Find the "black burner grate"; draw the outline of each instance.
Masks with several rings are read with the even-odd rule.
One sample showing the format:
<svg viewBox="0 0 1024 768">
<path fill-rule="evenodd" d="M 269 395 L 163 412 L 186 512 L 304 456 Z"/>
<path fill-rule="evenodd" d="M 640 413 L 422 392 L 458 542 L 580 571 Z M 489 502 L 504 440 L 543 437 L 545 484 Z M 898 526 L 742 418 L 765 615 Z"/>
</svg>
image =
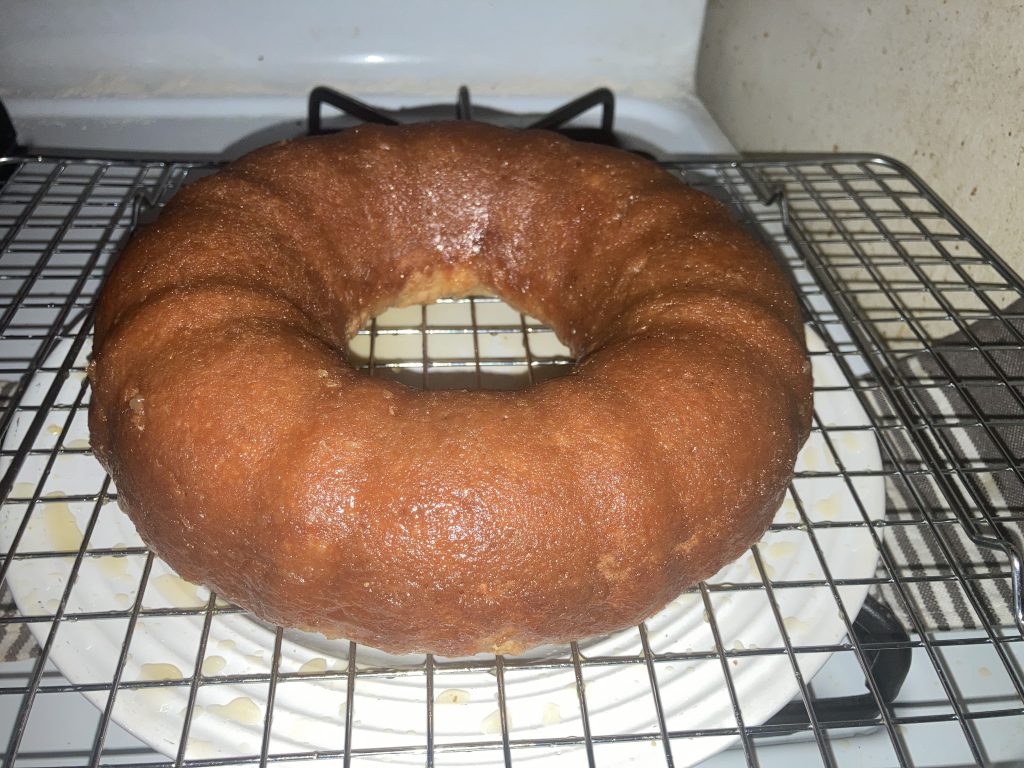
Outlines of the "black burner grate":
<svg viewBox="0 0 1024 768">
<path fill-rule="evenodd" d="M 386 110 L 371 106 L 355 98 L 324 86 L 317 86 L 310 94 L 308 112 L 308 134 L 315 135 L 331 131 L 323 117 L 323 108 L 327 105 L 343 112 L 350 120 L 333 126 L 334 130 L 362 122 L 391 125 L 441 119 L 477 120 L 507 127 L 553 130 L 575 140 L 620 147 L 622 143 L 614 131 L 614 94 L 608 88 L 598 88 L 583 95 L 544 115 L 525 115 L 472 106 L 469 88 L 465 86 L 459 88 L 454 106 L 447 116 L 442 108 L 432 107 L 398 110 Z M 594 128 L 571 125 L 572 121 L 596 107 L 601 107 L 600 125 Z"/>
</svg>

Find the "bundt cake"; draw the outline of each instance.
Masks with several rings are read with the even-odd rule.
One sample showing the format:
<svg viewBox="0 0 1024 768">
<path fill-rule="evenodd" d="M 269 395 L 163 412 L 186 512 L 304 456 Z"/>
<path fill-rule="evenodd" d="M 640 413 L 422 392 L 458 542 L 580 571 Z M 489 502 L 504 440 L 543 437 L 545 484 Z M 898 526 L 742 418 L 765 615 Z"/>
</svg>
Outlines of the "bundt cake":
<svg viewBox="0 0 1024 768">
<path fill-rule="evenodd" d="M 90 415 L 92 447 L 116 484 L 119 501 L 148 545 L 185 578 L 204 585 L 266 620 L 396 652 L 517 653 L 531 646 L 605 633 L 640 621 L 741 553 L 760 537 L 780 504 L 810 425 L 812 386 L 798 306 L 789 282 L 768 251 L 733 221 L 723 206 L 652 163 L 622 151 L 574 142 L 544 131 L 514 131 L 473 123 L 434 123 L 399 127 L 364 126 L 333 135 L 285 141 L 259 150 L 178 191 L 156 221 L 133 236 L 105 283 L 96 315 Z M 569 374 L 519 391 L 421 391 L 355 371 L 345 360 L 347 339 L 384 308 L 489 293 L 551 326 L 578 361 Z"/>
</svg>

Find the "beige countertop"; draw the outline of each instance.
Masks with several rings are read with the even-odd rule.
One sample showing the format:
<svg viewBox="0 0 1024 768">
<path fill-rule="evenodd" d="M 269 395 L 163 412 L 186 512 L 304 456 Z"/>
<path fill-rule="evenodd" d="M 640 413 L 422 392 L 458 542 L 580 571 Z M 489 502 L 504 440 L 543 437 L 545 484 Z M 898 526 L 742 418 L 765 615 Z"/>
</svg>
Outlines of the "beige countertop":
<svg viewBox="0 0 1024 768">
<path fill-rule="evenodd" d="M 1024 274 L 1024 16 L 1024 2 L 1005 1 L 825 2 L 821 0 L 710 0 L 707 13 L 698 74 L 698 93 L 729 137 L 741 151 L 869 151 L 892 156 L 914 169 L 1020 274 Z"/>
</svg>

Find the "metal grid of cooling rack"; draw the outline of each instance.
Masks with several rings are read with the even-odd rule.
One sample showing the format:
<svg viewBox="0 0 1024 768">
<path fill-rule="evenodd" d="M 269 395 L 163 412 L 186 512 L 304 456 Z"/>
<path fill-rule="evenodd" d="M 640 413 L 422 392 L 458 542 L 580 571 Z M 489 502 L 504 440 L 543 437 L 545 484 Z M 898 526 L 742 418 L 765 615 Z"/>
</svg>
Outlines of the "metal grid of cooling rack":
<svg viewBox="0 0 1024 768">
<path fill-rule="evenodd" d="M 789 157 L 717 162 L 705 159 L 667 164 L 687 181 L 729 202 L 740 218 L 753 224 L 790 266 L 821 348 L 815 354 L 834 358 L 848 383 L 816 392 L 853 399 L 868 414 L 869 424 L 832 424 L 817 415 L 813 437 L 833 461 L 799 471 L 791 489 L 794 522 L 773 524 L 772 531 L 805 534 L 821 562 L 818 579 L 778 580 L 755 547 L 756 574 L 747 583 L 709 582 L 691 591 L 705 612 L 711 638 L 707 649 L 660 649 L 642 624 L 628 654 L 589 656 L 576 644 L 543 658 L 426 659 L 412 667 L 396 669 L 339 643 L 336 665 L 288 666 L 288 633 L 269 629 L 262 667 L 235 675 L 209 664 L 217 624 L 242 614 L 207 592 L 191 592 L 184 602 L 157 595 L 170 577 L 140 544 L 104 538 L 101 526 L 116 513 L 114 490 L 100 470 L 92 487 L 57 488 L 52 479 L 62 466 L 90 463 L 84 415 L 90 311 L 103 276 L 144 202 L 163 203 L 203 165 L 14 158 L 0 166 L 9 175 L 0 195 L 0 379 L 9 383 L 3 417 L 3 521 L 7 527 L 0 581 L 33 564 L 51 571 L 46 595 L 0 613 L 0 649 L 25 658 L 0 665 L 0 728 L 8 765 L 214 765 L 322 761 L 355 766 L 386 759 L 421 765 L 530 762 L 551 754 L 563 765 L 688 764 L 694 743 L 729 736 L 739 745 L 709 765 L 912 765 L 1013 764 L 1024 752 L 1024 675 L 1018 539 L 1024 512 L 1018 429 L 1024 421 L 1024 288 L 1006 267 L 909 171 L 887 160 L 851 156 Z M 519 387 L 559 374 L 571 364 L 550 331 L 493 300 L 480 297 L 388 312 L 352 341 L 351 360 L 358 367 L 421 387 Z M 676 728 L 663 679 L 670 665 L 709 659 L 719 664 L 733 719 L 721 727 L 693 731 Z M 339 689 L 334 746 L 313 751 L 275 748 L 276 701 L 315 684 Z M 559 680 L 572 695 L 572 727 L 555 738 L 519 737 L 507 692 L 518 676 L 537 673 Z M 410 681 L 420 694 L 417 735 L 385 746 L 363 737 L 361 690 L 391 677 Z M 795 717 L 752 723 L 734 681 L 738 664 L 782 655 L 796 680 Z M 627 666 L 647 670 L 652 728 L 622 732 L 601 722 L 592 682 L 597 671 Z M 248 686 L 251 708 L 234 702 L 237 718 L 252 720 L 263 738 L 230 757 L 205 756 L 191 737 L 211 708 L 208 693 L 229 685 Z M 183 618 L 197 623 L 191 668 L 133 678 L 128 671 L 139 633 L 149 624 L 173 632 Z M 780 637 L 772 647 L 726 646 L 716 620 L 720 598 L 739 593 L 763 595 Z M 801 645 L 779 608 L 783 596 L 800 590 L 824 590 L 843 620 L 847 636 L 831 644 Z M 475 739 L 450 739 L 444 732 L 445 709 L 458 701 L 459 679 L 482 672 L 493 682 L 494 711 Z M 117 638 L 111 658 L 87 675 L 63 673 L 51 662 L 68 625 L 106 627 Z M 146 695 L 174 690 L 183 694 L 181 711 L 162 711 L 175 735 L 157 752 L 118 727 L 119 705 L 146 706 Z M 820 543 L 828 534 L 866 533 L 879 567 L 871 578 L 848 579 L 831 572 Z M 860 585 L 889 607 L 902 626 L 895 632 L 863 636 L 839 596 L 843 588 Z M 102 610 L 82 610 L 75 587 L 123 560 L 137 563 L 139 577 Z M 838 482 L 854 497 L 863 519 L 836 523 L 802 504 L 811 483 Z M 862 708 L 831 708 L 828 674 L 833 662 L 850 667 Z M 865 433 L 878 443 L 881 470 L 845 467 L 840 444 Z M 889 510 L 882 521 L 867 517 L 858 484 L 866 475 L 885 479 Z M 881 658 L 896 653 L 911 658 L 910 676 L 894 703 Z M 64 524 L 60 546 L 33 546 L 33 526 L 41 520 Z M 802 661 L 822 654 L 832 657 L 821 676 L 805 680 Z"/>
</svg>

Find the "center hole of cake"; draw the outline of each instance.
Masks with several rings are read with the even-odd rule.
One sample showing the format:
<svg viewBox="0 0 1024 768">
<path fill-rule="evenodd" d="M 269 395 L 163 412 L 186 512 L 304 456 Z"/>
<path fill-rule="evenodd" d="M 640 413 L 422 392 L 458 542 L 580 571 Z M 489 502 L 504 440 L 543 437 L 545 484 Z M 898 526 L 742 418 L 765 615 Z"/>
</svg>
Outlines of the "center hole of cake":
<svg viewBox="0 0 1024 768">
<path fill-rule="evenodd" d="M 349 343 L 349 360 L 354 367 L 373 376 L 392 379 L 418 389 L 466 390 L 471 389 L 504 390 L 523 389 L 544 380 L 569 373 L 573 364 L 571 353 L 547 326 L 520 313 L 495 297 L 465 297 L 439 300 L 431 304 L 388 309 L 359 331 Z"/>
</svg>

